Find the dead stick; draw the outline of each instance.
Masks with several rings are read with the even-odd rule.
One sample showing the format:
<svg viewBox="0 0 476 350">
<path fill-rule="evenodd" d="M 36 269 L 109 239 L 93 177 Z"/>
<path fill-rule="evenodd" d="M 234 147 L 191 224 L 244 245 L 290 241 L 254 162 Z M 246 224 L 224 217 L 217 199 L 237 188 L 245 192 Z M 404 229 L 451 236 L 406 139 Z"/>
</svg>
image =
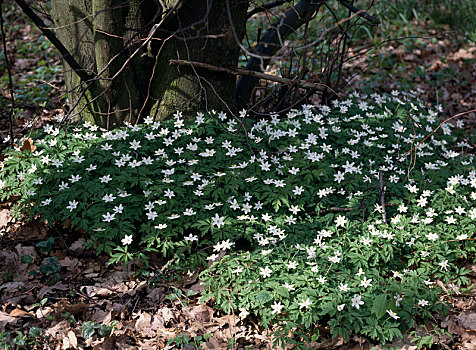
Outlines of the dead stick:
<svg viewBox="0 0 476 350">
<path fill-rule="evenodd" d="M 216 66 L 210 64 L 199 62 L 177 59 L 172 59 L 168 62 L 172 65 L 183 66 L 192 66 L 213 71 L 226 73 L 231 75 L 250 76 L 265 80 L 276 82 L 288 85 L 296 85 L 301 88 L 317 90 L 323 90 L 327 85 L 320 83 L 312 83 L 300 80 L 294 79 L 290 79 L 267 74 L 250 70 L 243 69 L 237 68 L 228 68 Z"/>
</svg>

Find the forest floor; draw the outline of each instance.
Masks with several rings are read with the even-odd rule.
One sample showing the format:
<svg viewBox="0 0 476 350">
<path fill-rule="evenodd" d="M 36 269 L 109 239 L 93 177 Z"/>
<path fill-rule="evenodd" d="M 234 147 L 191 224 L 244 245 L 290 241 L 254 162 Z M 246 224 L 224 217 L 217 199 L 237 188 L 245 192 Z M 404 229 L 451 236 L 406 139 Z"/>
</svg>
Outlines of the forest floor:
<svg viewBox="0 0 476 350">
<path fill-rule="evenodd" d="M 5 348 L 14 337 L 18 343 L 25 342 L 27 349 L 173 349 L 177 348 L 192 349 L 273 349 L 270 331 L 265 331 L 258 323 L 248 319 L 244 323 L 235 315 L 225 315 L 214 309 L 212 304 L 199 304 L 200 281 L 197 273 L 182 276 L 182 281 L 163 281 L 152 284 L 136 273 L 134 266 L 123 267 L 108 264 L 108 257 L 82 250 L 87 237 L 71 230 L 66 223 L 50 229 L 44 223 L 18 221 L 11 217 L 11 202 L 0 203 L 0 349 Z M 388 92 L 394 89 L 402 89 L 402 80 L 419 90 L 421 98 L 431 104 L 442 104 L 444 118 L 476 108 L 476 45 L 443 28 L 439 30 L 425 28 L 425 23 L 415 23 L 426 33 L 427 39 L 388 42 L 369 55 L 363 55 L 348 64 L 348 78 L 353 77 L 349 85 L 354 88 L 375 83 L 375 90 Z M 6 34 L 14 81 L 24 96 L 29 90 L 34 96 L 16 99 L 21 112 L 13 121 L 14 134 L 24 133 L 31 126 L 40 127 L 63 111 L 63 100 L 58 99 L 63 86 L 61 74 L 55 69 L 60 63 L 53 49 L 47 48 L 40 55 L 29 52 L 24 48 L 42 39 L 37 31 L 32 25 L 21 25 L 18 30 L 11 30 Z M 433 321 L 417 328 L 421 340 L 435 333 L 435 329 L 445 329 L 451 336 L 441 335 L 432 349 L 476 349 L 476 264 L 472 269 L 471 281 L 474 287 L 471 295 L 461 295 L 450 301 L 453 308 L 447 316 L 435 315 Z M 386 348 L 415 349 L 417 344 L 408 337 L 386 346 L 372 343 L 369 339 L 354 336 L 348 341 L 327 338 L 324 333 L 321 342 L 312 344 L 315 349 L 355 349 Z M 4 140 L 9 132 L 7 102 L 0 112 L 0 140 Z M 463 116 L 467 129 L 475 127 L 476 113 L 470 113 Z M 9 97 L 8 84 L 2 79 L 2 92 L 5 102 Z M 50 97 L 45 105 L 38 98 L 44 94 Z M 41 65 L 50 67 L 50 71 L 37 71 Z M 8 341 L 2 330 L 9 331 L 11 335 Z"/>
</svg>

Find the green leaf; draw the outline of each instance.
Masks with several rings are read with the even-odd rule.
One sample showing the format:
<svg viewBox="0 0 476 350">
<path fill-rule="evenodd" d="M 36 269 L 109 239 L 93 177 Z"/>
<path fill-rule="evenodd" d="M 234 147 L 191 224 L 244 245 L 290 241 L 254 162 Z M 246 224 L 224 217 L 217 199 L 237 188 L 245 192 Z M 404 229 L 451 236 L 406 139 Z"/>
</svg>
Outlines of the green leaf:
<svg viewBox="0 0 476 350">
<path fill-rule="evenodd" d="M 84 338 L 86 340 L 92 337 L 95 333 L 95 329 L 97 326 L 95 322 L 91 321 L 87 321 L 82 324 L 82 335 Z"/>
<path fill-rule="evenodd" d="M 104 325 L 100 325 L 98 329 L 98 334 L 102 337 L 109 337 L 112 333 L 113 327 L 106 325 L 102 324 Z"/>
<path fill-rule="evenodd" d="M 281 201 L 279 199 L 275 199 L 277 200 L 273 201 L 273 207 L 276 213 L 277 212 L 278 212 L 281 205 Z"/>
<path fill-rule="evenodd" d="M 379 319 L 384 316 L 388 308 L 388 302 L 387 295 L 385 294 L 379 294 L 374 300 L 373 305 L 371 311 L 373 313 L 376 315 L 377 319 Z"/>
<path fill-rule="evenodd" d="M 53 237 L 49 237 L 46 241 L 42 241 L 36 244 L 36 248 L 37 247 L 41 248 L 41 252 L 44 253 L 45 253 L 49 252 L 52 248 L 54 244 L 54 239 Z"/>
<path fill-rule="evenodd" d="M 282 286 L 280 286 L 276 288 L 275 291 L 277 294 L 285 298 L 289 298 L 289 294 L 288 290 L 284 287 Z"/>
<path fill-rule="evenodd" d="M 22 334 L 21 332 L 17 331 L 17 335 L 14 340 L 13 342 L 17 345 L 20 346 L 25 346 L 26 344 L 26 342 L 27 336 Z"/>
<path fill-rule="evenodd" d="M 35 337 L 36 338 L 41 336 L 42 334 L 42 329 L 35 327 L 31 327 L 29 330 L 29 334 L 31 337 Z"/>
<path fill-rule="evenodd" d="M 23 263 L 30 264 L 33 260 L 31 256 L 29 255 L 22 255 L 21 258 L 21 262 Z"/>
<path fill-rule="evenodd" d="M 265 291 L 262 291 L 256 294 L 256 298 L 257 302 L 258 302 L 263 305 L 272 300 L 273 299 L 270 293 L 269 293 Z"/>
<path fill-rule="evenodd" d="M 44 264 L 40 266 L 40 272 L 41 272 L 46 275 L 49 275 L 53 273 L 58 272 L 61 270 L 61 266 L 58 261 L 57 257 L 50 257 L 45 260 Z"/>
</svg>

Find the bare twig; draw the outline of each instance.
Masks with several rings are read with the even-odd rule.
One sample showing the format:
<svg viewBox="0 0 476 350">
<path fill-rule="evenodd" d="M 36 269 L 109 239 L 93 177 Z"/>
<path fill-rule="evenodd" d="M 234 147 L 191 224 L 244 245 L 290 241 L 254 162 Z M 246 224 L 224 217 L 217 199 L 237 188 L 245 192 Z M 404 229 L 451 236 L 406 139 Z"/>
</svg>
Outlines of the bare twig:
<svg viewBox="0 0 476 350">
<path fill-rule="evenodd" d="M 349 1 L 343 0 L 338 0 L 339 2 L 340 3 L 354 13 L 367 20 L 373 24 L 376 25 L 380 24 L 380 20 L 376 18 L 364 11 L 359 9 L 351 4 Z"/>
<path fill-rule="evenodd" d="M 323 90 L 327 85 L 320 83 L 313 83 L 295 79 L 290 79 L 249 70 L 237 68 L 232 68 L 220 67 L 200 62 L 191 61 L 175 59 L 172 59 L 169 61 L 171 65 L 188 66 L 205 69 L 218 72 L 226 73 L 231 75 L 244 76 L 249 76 L 261 79 L 280 83 L 290 85 L 295 85 L 302 88 L 308 89 L 319 90 Z"/>
<path fill-rule="evenodd" d="M 293 1 L 291 0 L 280 0 L 267 4 L 263 4 L 265 5 L 255 7 L 255 8 L 247 13 L 247 17 L 248 19 L 255 15 L 255 14 L 266 11 L 270 11 L 269 10 L 284 4 Z"/>
<path fill-rule="evenodd" d="M 474 112 L 476 112 L 476 109 L 473 109 L 468 111 L 457 114 L 449 118 L 448 118 L 442 122 L 430 133 L 422 140 L 415 146 L 413 147 L 400 157 L 402 158 L 406 156 L 406 155 L 414 150 L 415 150 L 425 141 L 432 135 L 444 124 L 451 120 L 460 116 Z"/>
<path fill-rule="evenodd" d="M 9 115 L 9 128 L 10 142 L 12 149 L 14 144 L 13 125 L 13 121 L 15 109 L 15 102 L 14 95 L 13 82 L 11 70 L 11 66 L 9 61 L 7 48 L 6 41 L 6 35 L 4 30 L 3 15 L 3 0 L 0 0 L 0 24 L 1 28 L 2 42 L 4 49 L 5 65 L 7 70 L 9 82 L 9 87 L 11 102 L 11 111 Z"/>
</svg>

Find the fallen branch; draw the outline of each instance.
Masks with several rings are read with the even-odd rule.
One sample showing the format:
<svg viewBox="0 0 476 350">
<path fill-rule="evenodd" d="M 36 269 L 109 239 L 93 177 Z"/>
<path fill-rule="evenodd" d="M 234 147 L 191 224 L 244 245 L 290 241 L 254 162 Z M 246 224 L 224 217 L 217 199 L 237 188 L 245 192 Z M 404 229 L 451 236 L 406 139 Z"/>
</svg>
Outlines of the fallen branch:
<svg viewBox="0 0 476 350">
<path fill-rule="evenodd" d="M 323 90 L 327 85 L 320 83 L 312 83 L 301 80 L 295 79 L 290 79 L 272 75 L 250 70 L 237 68 L 230 68 L 220 67 L 205 63 L 185 60 L 177 59 L 172 59 L 168 62 L 172 65 L 185 66 L 205 69 L 209 70 L 239 76 L 250 76 L 256 78 L 280 83 L 288 85 L 295 85 L 301 88 L 317 90 Z"/>
</svg>

